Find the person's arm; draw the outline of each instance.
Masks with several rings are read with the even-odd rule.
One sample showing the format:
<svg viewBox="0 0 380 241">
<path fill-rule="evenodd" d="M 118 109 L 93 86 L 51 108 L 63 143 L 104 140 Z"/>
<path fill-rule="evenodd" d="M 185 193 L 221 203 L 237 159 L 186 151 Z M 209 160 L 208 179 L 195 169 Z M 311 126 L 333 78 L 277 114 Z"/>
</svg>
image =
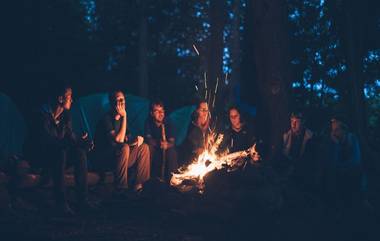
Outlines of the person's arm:
<svg viewBox="0 0 380 241">
<path fill-rule="evenodd" d="M 114 141 L 118 143 L 124 143 L 126 139 L 125 140 L 126 136 L 127 124 L 127 120 L 126 116 L 121 116 L 121 125 L 120 129 L 116 134 L 116 131 L 114 130 L 111 131 L 111 135 L 114 137 Z"/>
<path fill-rule="evenodd" d="M 144 130 L 144 134 L 146 142 L 149 145 L 155 147 L 159 144 L 158 143 L 153 137 L 152 134 L 151 121 L 148 119 L 145 123 Z"/>
<path fill-rule="evenodd" d="M 175 138 L 174 134 L 173 127 L 170 123 L 165 123 L 165 129 L 166 137 L 166 141 L 162 141 L 161 139 L 161 147 L 162 149 L 166 149 L 171 148 L 175 146 Z"/>
<path fill-rule="evenodd" d="M 111 131 L 111 135 L 115 136 L 114 137 L 114 141 L 118 143 L 124 143 L 126 139 L 127 123 L 127 117 L 125 107 L 125 105 L 118 103 L 116 108 L 117 112 L 120 116 L 121 120 L 121 125 L 120 129 L 116 134 L 116 131 L 115 130 Z"/>
<path fill-rule="evenodd" d="M 78 138 L 77 137 L 74 132 L 72 126 L 72 118 L 70 113 L 69 112 L 65 112 L 61 114 L 65 115 L 64 116 L 63 131 L 64 138 L 67 139 L 68 142 L 72 144 L 79 144 L 80 139 Z"/>
</svg>

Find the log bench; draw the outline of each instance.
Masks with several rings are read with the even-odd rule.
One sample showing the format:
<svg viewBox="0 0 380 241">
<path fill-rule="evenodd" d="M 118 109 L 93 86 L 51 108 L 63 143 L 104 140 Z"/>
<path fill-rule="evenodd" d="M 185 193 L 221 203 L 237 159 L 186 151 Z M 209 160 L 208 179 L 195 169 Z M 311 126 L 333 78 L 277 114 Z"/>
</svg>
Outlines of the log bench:
<svg viewBox="0 0 380 241">
<path fill-rule="evenodd" d="M 33 173 L 27 173 L 19 177 L 16 186 L 17 188 L 21 189 L 37 187 L 40 183 L 41 179 L 41 175 Z M 87 178 L 88 184 L 89 186 L 93 186 L 99 183 L 100 179 L 99 174 L 98 174 L 94 172 L 88 172 Z M 65 175 L 65 182 L 67 186 L 71 187 L 75 185 L 75 178 L 73 173 L 68 171 Z M 5 186 L 9 183 L 10 179 L 10 177 L 6 174 L 4 172 L 0 172 L 0 186 Z M 113 183 L 113 173 L 111 172 L 106 172 L 104 183 L 107 184 Z M 51 180 L 47 185 L 43 185 L 46 187 L 52 187 L 53 184 Z"/>
</svg>

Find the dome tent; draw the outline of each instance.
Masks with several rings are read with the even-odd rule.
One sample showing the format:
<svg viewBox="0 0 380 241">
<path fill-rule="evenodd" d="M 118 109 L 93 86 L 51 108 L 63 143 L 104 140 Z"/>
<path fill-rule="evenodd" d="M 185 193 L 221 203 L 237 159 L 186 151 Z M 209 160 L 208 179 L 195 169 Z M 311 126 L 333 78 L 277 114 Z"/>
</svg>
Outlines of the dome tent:
<svg viewBox="0 0 380 241">
<path fill-rule="evenodd" d="M 21 154 L 23 145 L 26 135 L 26 124 L 23 116 L 18 109 L 14 102 L 5 94 L 0 92 L 0 147 L 0 159 L 6 159 L 10 156 L 16 154 Z"/>
</svg>

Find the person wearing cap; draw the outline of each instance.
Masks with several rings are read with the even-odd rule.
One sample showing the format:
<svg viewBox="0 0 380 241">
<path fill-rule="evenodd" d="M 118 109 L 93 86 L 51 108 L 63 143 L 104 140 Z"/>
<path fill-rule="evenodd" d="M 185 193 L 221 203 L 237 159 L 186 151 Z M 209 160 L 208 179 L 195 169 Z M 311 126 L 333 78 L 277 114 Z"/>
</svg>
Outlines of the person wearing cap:
<svg viewBox="0 0 380 241">
<path fill-rule="evenodd" d="M 327 192 L 328 199 L 334 202 L 334 204 L 342 207 L 342 204 L 348 204 L 359 200 L 361 191 L 362 170 L 361 169 L 361 153 L 358 139 L 354 133 L 350 132 L 348 126 L 344 120 L 344 118 L 340 116 L 333 116 L 330 121 L 330 134 L 324 142 L 322 153 L 322 159 L 324 162 L 323 174 L 324 188 Z"/>
</svg>

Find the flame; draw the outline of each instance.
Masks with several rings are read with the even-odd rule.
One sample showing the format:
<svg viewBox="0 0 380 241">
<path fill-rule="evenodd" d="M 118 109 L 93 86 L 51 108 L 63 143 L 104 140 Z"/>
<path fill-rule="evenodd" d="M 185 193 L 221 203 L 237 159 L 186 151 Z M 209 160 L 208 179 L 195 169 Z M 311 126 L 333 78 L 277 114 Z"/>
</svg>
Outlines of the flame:
<svg viewBox="0 0 380 241">
<path fill-rule="evenodd" d="M 191 164 L 186 167 L 178 169 L 179 173 L 173 173 L 170 183 L 173 186 L 177 187 L 181 185 L 185 180 L 190 180 L 195 182 L 201 193 L 203 192 L 204 182 L 204 177 L 210 172 L 216 169 L 217 170 L 221 169 L 225 167 L 231 167 L 236 165 L 239 159 L 246 157 L 249 155 L 259 155 L 256 151 L 256 143 L 250 148 L 246 150 L 241 151 L 228 154 L 224 153 L 217 155 L 216 153 L 220 144 L 223 139 L 223 135 L 219 134 L 215 139 L 216 134 L 211 134 L 208 139 L 207 144 L 208 148 L 203 151 Z"/>
</svg>

